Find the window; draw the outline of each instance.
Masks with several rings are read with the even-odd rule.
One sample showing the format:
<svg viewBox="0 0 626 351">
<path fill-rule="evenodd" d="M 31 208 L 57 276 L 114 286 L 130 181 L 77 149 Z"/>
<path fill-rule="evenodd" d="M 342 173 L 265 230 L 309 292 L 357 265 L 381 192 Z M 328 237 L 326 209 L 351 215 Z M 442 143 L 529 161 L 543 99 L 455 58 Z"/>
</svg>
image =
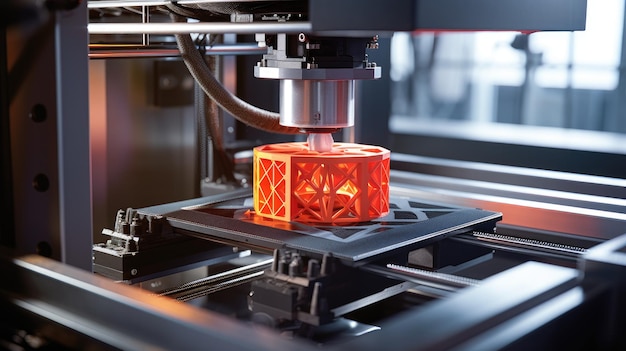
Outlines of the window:
<svg viewBox="0 0 626 351">
<path fill-rule="evenodd" d="M 602 140 L 602 147 L 614 148 L 610 151 L 622 152 L 626 130 L 626 80 L 621 70 L 625 59 L 622 55 L 624 0 L 588 0 L 587 29 L 582 32 L 540 32 L 529 34 L 502 32 L 419 34 L 396 33 L 391 41 L 391 65 L 390 69 L 392 105 L 391 131 L 405 133 L 410 130 L 420 133 L 458 133 L 462 135 L 472 130 L 492 130 L 508 141 L 523 143 L 556 143 L 565 147 L 600 147 L 591 145 L 580 145 L 580 139 Z"/>
</svg>

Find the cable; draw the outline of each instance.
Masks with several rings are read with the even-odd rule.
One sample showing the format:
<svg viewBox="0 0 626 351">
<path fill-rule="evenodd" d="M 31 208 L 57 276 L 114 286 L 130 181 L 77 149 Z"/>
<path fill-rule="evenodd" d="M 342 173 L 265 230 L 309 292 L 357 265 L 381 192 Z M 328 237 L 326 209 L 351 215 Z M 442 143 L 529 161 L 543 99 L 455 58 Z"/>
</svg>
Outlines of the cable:
<svg viewBox="0 0 626 351">
<path fill-rule="evenodd" d="M 270 132 L 286 134 L 298 134 L 302 132 L 299 128 L 287 127 L 280 125 L 279 120 L 280 117 L 278 113 L 267 111 L 251 105 L 232 94 L 226 89 L 221 84 L 210 71 L 201 55 L 198 51 L 190 35 L 177 34 L 175 36 L 182 57 L 188 69 L 206 94 L 210 97 L 222 108 L 228 112 L 240 121 L 246 124 L 259 129 Z M 186 19 L 176 14 L 170 14 L 174 22 L 181 22 Z"/>
<path fill-rule="evenodd" d="M 172 3 L 171 5 L 167 5 L 167 7 L 171 13 L 174 13 L 180 16 L 184 17 L 197 19 L 204 22 L 213 22 L 220 21 L 229 20 L 229 16 L 223 14 L 219 14 L 213 13 L 209 11 L 183 6 L 176 3 Z"/>
</svg>

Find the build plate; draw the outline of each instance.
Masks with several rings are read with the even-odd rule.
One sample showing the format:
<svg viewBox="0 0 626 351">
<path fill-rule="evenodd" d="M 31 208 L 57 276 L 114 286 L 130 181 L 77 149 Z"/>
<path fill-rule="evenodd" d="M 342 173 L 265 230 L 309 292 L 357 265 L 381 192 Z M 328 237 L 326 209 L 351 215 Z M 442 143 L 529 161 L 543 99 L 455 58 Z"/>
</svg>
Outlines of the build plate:
<svg viewBox="0 0 626 351">
<path fill-rule="evenodd" d="M 309 225 L 301 223 L 281 221 L 255 216 L 252 206 L 252 197 L 248 190 L 214 196 L 140 209 L 139 213 L 149 215 L 164 215 L 175 229 L 185 233 L 247 247 L 260 247 L 268 250 L 279 249 L 289 249 L 313 255 L 321 255 L 330 254 L 350 265 L 358 265 L 413 250 L 449 236 L 474 230 L 491 232 L 502 216 L 500 213 L 468 208 L 453 207 L 425 202 L 397 196 L 390 199 L 390 213 L 386 216 L 367 222 L 350 225 L 335 226 L 329 225 Z"/>
</svg>

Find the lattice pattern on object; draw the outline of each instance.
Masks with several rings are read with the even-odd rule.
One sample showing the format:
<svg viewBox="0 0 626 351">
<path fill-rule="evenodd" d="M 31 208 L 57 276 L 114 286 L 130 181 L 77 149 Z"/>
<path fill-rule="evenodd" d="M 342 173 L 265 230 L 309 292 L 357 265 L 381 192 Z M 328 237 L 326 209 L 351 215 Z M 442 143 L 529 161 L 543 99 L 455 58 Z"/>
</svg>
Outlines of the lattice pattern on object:
<svg viewBox="0 0 626 351">
<path fill-rule="evenodd" d="M 331 152 L 321 152 L 309 151 L 307 143 L 285 143 L 261 146 L 254 149 L 254 207 L 256 214 L 265 217 L 287 221 L 342 224 L 367 221 L 387 214 L 389 210 L 389 151 L 383 148 L 365 145 L 342 143 L 335 143 Z"/>
</svg>

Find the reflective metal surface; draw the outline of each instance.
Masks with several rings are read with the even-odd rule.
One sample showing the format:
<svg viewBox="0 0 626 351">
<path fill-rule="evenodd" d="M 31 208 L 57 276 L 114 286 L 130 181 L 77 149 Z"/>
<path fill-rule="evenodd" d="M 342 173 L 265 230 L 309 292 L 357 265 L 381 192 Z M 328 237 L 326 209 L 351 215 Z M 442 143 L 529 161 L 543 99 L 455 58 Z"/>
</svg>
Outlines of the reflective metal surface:
<svg viewBox="0 0 626 351">
<path fill-rule="evenodd" d="M 535 262 L 529 262 L 482 282 L 481 286 L 465 289 L 462 293 L 434 303 L 424 308 L 418 313 L 410 313 L 396 318 L 383 326 L 381 332 L 364 336 L 354 341 L 351 346 L 357 349 L 386 349 L 391 345 L 399 350 L 438 350 L 449 349 L 469 339 L 480 338 L 485 330 L 496 326 L 502 321 L 497 316 L 507 315 L 512 316 L 522 313 L 522 300 L 529 302 L 525 307 L 529 308 L 575 287 L 578 279 L 578 273 L 574 270 L 540 264 Z M 452 310 L 457 312 L 454 318 L 450 320 Z M 469 313 L 468 306 L 474 306 L 473 311 Z"/>
<path fill-rule="evenodd" d="M 19 253 L 34 253 L 38 252 L 84 269 L 90 269 L 91 258 L 90 251 L 92 230 L 90 149 L 87 87 L 88 83 L 87 36 L 84 30 L 87 21 L 85 3 L 77 8 L 63 12 L 62 16 L 51 15 L 47 21 L 39 23 L 35 21 L 28 26 L 3 27 L 2 34 L 6 45 L 0 54 L 5 56 L 6 67 L 0 68 L 8 73 L 5 81 L 0 81 L 0 94 L 4 95 L 8 104 L 6 139 L 2 140 L 2 161 L 3 171 L 11 172 L 13 197 L 8 205 L 12 207 L 14 228 L 9 235 L 14 235 L 12 246 Z M 13 2 L 7 2 L 10 10 Z M 3 201 L 7 195 L 2 193 Z"/>
<path fill-rule="evenodd" d="M 95 0 L 97 1 L 92 0 L 88 2 L 88 8 L 96 8 L 119 7 L 144 6 L 163 6 L 173 3 L 169 0 Z M 210 3 L 231 2 L 251 2 L 274 1 L 292 1 L 290 0 L 235 0 L 237 1 L 229 0 L 179 0 L 175 2 L 181 5 L 183 5 Z"/>
<path fill-rule="evenodd" d="M 419 284 L 445 290 L 456 290 L 456 289 L 480 285 L 480 281 L 478 280 L 442 273 L 402 266 L 395 264 L 387 264 L 385 268 L 373 266 L 367 266 L 363 268 L 365 269 L 385 275 L 395 276 L 397 278 L 407 279 Z"/>
<path fill-rule="evenodd" d="M 355 80 L 304 80 L 282 79 L 280 83 L 280 125 L 304 128 L 343 128 L 352 126 L 354 122 L 355 98 Z"/>
<path fill-rule="evenodd" d="M 254 74 L 257 78 L 280 79 L 299 79 L 318 80 L 369 80 L 381 78 L 382 74 L 382 67 L 372 66 L 365 68 L 321 68 L 303 69 L 299 67 L 302 63 L 298 62 L 298 68 L 259 66 L 254 66 Z"/>
<path fill-rule="evenodd" d="M 222 34 L 235 33 L 242 34 L 269 33 L 294 33 L 307 32 L 311 31 L 311 24 L 306 22 L 295 22 L 289 23 L 285 22 L 273 23 L 215 23 L 199 22 L 179 23 L 170 22 L 168 23 L 88 23 L 88 30 L 89 34 L 180 34 L 201 33 Z"/>
<path fill-rule="evenodd" d="M 89 119 L 91 151 L 92 206 L 95 240 L 99 242 L 101 229 L 108 227 L 119 209 L 126 208 L 131 204 L 138 207 L 195 197 L 198 190 L 196 145 L 198 140 L 193 103 L 193 79 L 188 75 L 182 62 L 173 60 L 141 59 L 112 59 L 108 60 L 89 60 Z"/>
<path fill-rule="evenodd" d="M 29 256 L 12 260 L 4 257 L 0 258 L 0 270 L 4 278 L 0 284 L 0 305 L 3 311 L 0 321 L 6 322 L 9 317 L 12 327 L 28 329 L 37 328 L 39 336 L 62 345 L 64 349 L 83 349 L 92 347 L 96 349 L 151 350 L 206 350 L 209 344 L 211 348 L 226 350 L 314 350 L 310 344 L 286 339 L 266 329 L 251 327 L 219 314 L 203 310 L 129 286 L 117 283 L 42 257 Z"/>
<path fill-rule="evenodd" d="M 176 48 L 170 48 L 157 46 L 141 45 L 102 45 L 90 44 L 89 59 L 96 59 L 123 58 L 153 58 L 180 57 L 180 51 Z M 267 48 L 261 47 L 255 44 L 242 44 L 230 45 L 222 44 L 209 47 L 204 49 L 207 55 L 255 55 L 267 53 Z"/>
<path fill-rule="evenodd" d="M 624 222 L 626 218 L 626 193 L 625 180 L 621 179 L 515 167 L 405 155 L 392 153 L 392 171 L 390 175 L 392 183 L 392 192 L 416 198 L 486 209 L 503 213 L 502 230 L 499 234 L 506 234 L 507 227 L 532 227 L 538 230 L 566 233 L 601 240 L 613 238 L 620 235 L 625 231 Z"/>
<path fill-rule="evenodd" d="M 248 282 L 262 275 L 264 269 L 268 268 L 272 263 L 274 259 L 268 259 L 219 273 L 184 284 L 178 287 L 161 292 L 160 295 L 175 298 L 181 301 L 187 301 L 202 296 L 208 295 L 217 291 L 224 290 L 243 283 Z"/>
</svg>

